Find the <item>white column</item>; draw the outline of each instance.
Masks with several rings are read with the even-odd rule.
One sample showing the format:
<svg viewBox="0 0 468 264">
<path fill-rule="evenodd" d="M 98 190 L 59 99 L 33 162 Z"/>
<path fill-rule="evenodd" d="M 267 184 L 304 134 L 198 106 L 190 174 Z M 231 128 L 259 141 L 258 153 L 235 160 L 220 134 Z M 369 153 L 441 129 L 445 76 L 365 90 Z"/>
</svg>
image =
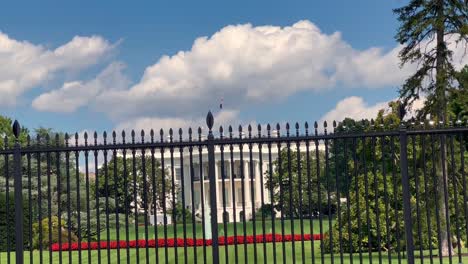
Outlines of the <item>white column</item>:
<svg viewBox="0 0 468 264">
<path fill-rule="evenodd" d="M 249 170 L 250 172 L 249 164 L 250 166 L 249 162 L 244 160 L 244 185 L 245 201 L 245 205 L 246 209 L 244 213 L 246 218 L 246 220 L 248 220 L 252 210 L 247 208 L 251 207 L 251 198 L 252 200 L 250 193 L 250 177 Z"/>
<path fill-rule="evenodd" d="M 261 181 L 262 173 L 260 170 L 259 161 L 255 161 L 255 171 L 254 169 L 255 183 L 256 200 L 260 205 L 261 201 L 261 188 L 263 188 L 263 186 L 261 186 Z"/>
<path fill-rule="evenodd" d="M 216 189 L 214 190 L 216 195 L 217 206 L 216 210 L 218 210 L 218 222 L 220 218 L 219 210 L 220 208 L 222 212 L 222 208 L 223 208 L 221 203 L 219 203 L 220 199 L 220 195 L 223 195 L 219 192 L 222 191 L 219 189 L 218 178 L 222 175 L 218 175 L 219 166 L 218 162 L 215 162 L 215 183 Z M 213 192 L 210 190 L 211 195 L 213 195 Z M 221 215 L 221 220 L 222 218 L 222 213 Z"/>
</svg>

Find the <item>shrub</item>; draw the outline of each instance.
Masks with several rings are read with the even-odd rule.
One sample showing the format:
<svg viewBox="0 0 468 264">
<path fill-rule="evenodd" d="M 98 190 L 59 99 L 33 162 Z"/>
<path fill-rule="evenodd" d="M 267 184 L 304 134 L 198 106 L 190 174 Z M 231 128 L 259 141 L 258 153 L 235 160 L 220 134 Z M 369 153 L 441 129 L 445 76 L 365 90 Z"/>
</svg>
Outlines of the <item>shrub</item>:
<svg viewBox="0 0 468 264">
<path fill-rule="evenodd" d="M 9 202 L 8 200 L 9 207 L 8 214 L 6 210 L 7 200 L 7 194 L 4 192 L 0 192 L 0 251 L 6 251 L 8 247 L 10 250 L 14 250 L 16 245 L 15 232 L 15 214 L 14 193 L 10 192 L 8 196 Z M 29 231 L 29 206 L 26 200 L 23 199 L 23 237 L 25 249 L 28 245 Z M 9 236 L 10 242 L 8 246 L 7 236 Z"/>
<path fill-rule="evenodd" d="M 272 214 L 272 210 L 273 210 L 273 214 L 274 218 L 276 216 L 276 212 L 271 204 L 265 204 L 259 208 L 258 209 L 255 214 L 255 216 L 257 219 L 261 219 L 262 217 L 262 216 L 266 219 L 271 219 Z"/>
<path fill-rule="evenodd" d="M 69 231 L 65 228 L 66 224 L 64 220 L 61 220 L 61 225 L 59 230 L 59 222 L 57 216 L 52 216 L 51 221 L 51 225 L 52 229 L 50 232 L 49 225 L 49 218 L 43 218 L 40 222 L 34 223 L 32 227 L 33 231 L 33 248 L 36 249 L 40 248 L 41 242 L 40 237 L 41 232 L 42 234 L 42 249 L 48 248 L 50 244 L 57 243 L 59 242 L 59 237 L 61 233 L 61 243 L 68 243 L 70 237 L 70 242 L 77 242 L 78 238 L 72 231 L 69 238 Z M 50 239 L 49 234 L 51 231 L 51 237 L 52 241 L 48 240 Z"/>
<path fill-rule="evenodd" d="M 185 215 L 185 219 L 187 222 L 191 222 L 192 220 L 192 213 L 189 209 L 183 208 L 182 203 L 177 203 L 175 209 L 175 215 L 173 215 L 173 219 L 174 223 L 176 221 L 179 223 L 183 222 L 183 219 Z"/>
</svg>

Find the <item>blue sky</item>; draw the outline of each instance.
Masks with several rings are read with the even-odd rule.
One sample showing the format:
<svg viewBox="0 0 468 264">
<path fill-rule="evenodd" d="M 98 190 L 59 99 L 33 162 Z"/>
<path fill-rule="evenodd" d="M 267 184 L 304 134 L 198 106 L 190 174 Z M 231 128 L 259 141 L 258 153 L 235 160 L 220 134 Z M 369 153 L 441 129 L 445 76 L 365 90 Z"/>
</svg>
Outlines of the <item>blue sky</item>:
<svg viewBox="0 0 468 264">
<path fill-rule="evenodd" d="M 0 11 L 0 44 L 15 42 L 16 46 L 7 48 L 9 53 L 9 73 L 0 76 L 1 113 L 17 119 L 26 127 L 46 126 L 63 131 L 102 130 L 197 125 L 209 109 L 215 110 L 221 123 L 273 122 L 322 120 L 329 118 L 339 119 L 349 115 L 368 117 L 386 102 L 397 97 L 397 89 L 405 74 L 405 69 L 400 70 L 396 64 L 397 44 L 394 37 L 398 24 L 391 9 L 406 4 L 401 0 L 379 1 L 372 0 L 288 1 L 269 1 L 150 1 L 81 1 L 73 3 L 66 1 L 39 1 L 27 3 L 16 1 L 2 4 Z M 209 39 L 201 45 L 198 55 L 190 55 L 195 39 L 205 36 Z M 175 56 L 180 50 L 186 53 L 166 64 L 160 63 L 161 56 Z M 258 60 L 266 62 L 264 71 L 257 70 L 252 56 L 259 56 Z M 273 26 L 278 38 L 269 36 L 259 26 Z M 236 35 L 246 37 L 247 45 L 241 43 L 228 47 L 237 40 Z M 184 68 L 169 72 L 177 63 L 176 59 L 181 60 Z M 224 101 L 224 113 L 216 109 L 222 97 Z M 12 79 L 27 80 L 7 87 Z M 67 44 L 72 44 L 62 53 L 56 49 Z M 272 42 L 288 39 L 279 48 Z M 210 73 L 210 63 L 216 63 L 214 73 Z M 318 47 L 317 40 L 323 40 L 326 47 Z M 210 41 L 214 33 L 220 32 L 218 39 Z M 247 49 L 245 59 L 239 47 Z M 32 56 L 23 62 L 17 62 L 25 56 Z M 231 56 L 230 51 L 238 52 L 237 57 Z M 324 76 L 330 79 L 314 82 Z M 148 74 L 148 68 L 153 66 L 154 70 Z M 67 100 L 76 105 L 70 108 Z M 46 68 L 36 64 L 50 64 Z M 308 68 L 315 72 L 309 76 Z"/>
</svg>

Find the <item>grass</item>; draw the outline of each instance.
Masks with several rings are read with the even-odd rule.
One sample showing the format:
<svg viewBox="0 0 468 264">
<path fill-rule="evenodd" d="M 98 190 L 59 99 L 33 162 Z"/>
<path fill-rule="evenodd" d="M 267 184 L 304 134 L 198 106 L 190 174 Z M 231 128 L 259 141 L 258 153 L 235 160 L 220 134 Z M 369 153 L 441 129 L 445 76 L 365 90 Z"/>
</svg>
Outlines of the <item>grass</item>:
<svg viewBox="0 0 468 264">
<path fill-rule="evenodd" d="M 357 253 L 353 254 L 351 258 L 347 253 L 343 254 L 343 262 L 341 262 L 339 254 L 323 254 L 323 263 L 353 263 L 371 263 L 379 263 L 379 257 L 377 252 L 372 252 L 372 259 L 367 252 L 362 254 L 362 261 Z M 319 242 L 315 241 L 313 245 L 314 253 L 314 259 L 312 255 L 311 241 L 305 242 L 304 261 L 301 255 L 301 242 L 295 242 L 296 250 L 295 257 L 297 263 L 322 263 L 322 256 L 319 249 Z M 131 249 L 128 251 L 129 257 L 128 263 L 137 263 L 137 258 L 141 263 L 145 263 L 147 258 L 149 263 L 156 263 L 156 252 L 155 248 L 150 248 L 147 255 L 145 249 L 138 249 L 138 259 L 136 249 Z M 120 262 L 127 263 L 127 249 L 121 249 L 119 253 L 117 250 L 110 250 L 108 255 L 108 250 L 101 250 L 101 263 L 118 263 L 118 257 L 120 253 Z M 263 253 L 263 244 L 257 244 L 257 263 L 263 263 L 265 259 L 269 262 L 273 264 L 273 244 L 266 244 L 266 254 Z M 238 245 L 238 256 L 237 263 L 245 263 L 245 255 L 249 263 L 254 263 L 254 245 L 247 245 L 247 251 L 244 251 L 243 245 Z M 187 263 L 194 263 L 195 256 L 194 253 L 196 249 L 198 263 L 203 263 L 204 257 L 202 246 L 196 248 L 187 248 Z M 79 252 L 75 251 L 73 252 L 62 252 L 61 257 L 63 263 L 70 263 L 69 256 L 74 264 L 79 262 Z M 95 250 L 90 254 L 91 262 L 88 261 L 88 251 L 81 252 L 82 263 L 98 263 L 99 252 Z M 292 252 L 292 243 L 288 241 L 285 245 L 285 263 L 292 263 L 293 256 Z M 391 261 L 388 262 L 388 252 L 382 252 L 382 263 L 399 263 L 397 253 L 391 253 Z M 281 243 L 276 243 L 276 259 L 278 263 L 283 263 L 283 252 Z M 235 252 L 235 246 L 228 246 L 228 263 L 236 263 Z M 167 248 L 167 257 L 168 263 L 175 263 L 175 248 Z M 159 263 L 165 263 L 165 249 L 161 248 L 157 250 Z M 178 248 L 177 253 L 178 263 L 184 263 L 184 248 Z M 220 246 L 220 263 L 226 263 L 225 258 L 225 246 Z M 43 263 L 50 263 L 49 252 L 44 250 L 42 258 Z M 59 263 L 60 255 L 58 252 L 52 252 L 52 263 Z M 33 263 L 40 263 L 40 256 L 38 251 L 34 251 L 32 256 L 33 258 Z M 211 263 L 212 252 L 210 247 L 206 247 L 206 254 L 207 262 Z M 7 263 L 7 253 L 1 253 L 0 258 L 0 263 Z M 431 263 L 429 257 L 425 257 L 421 262 L 417 256 L 416 263 L 427 263 Z M 31 263 L 29 252 L 25 252 L 25 263 Z M 453 255 L 452 263 L 458 263 L 458 257 Z M 401 263 L 407 263 L 405 257 L 401 254 Z M 468 262 L 468 257 L 462 257 L 462 263 Z M 440 263 L 438 257 L 433 258 L 434 263 Z M 442 263 L 450 263 L 448 258 L 444 258 Z M 13 264 L 14 262 L 14 251 L 10 255 Z"/>
<path fill-rule="evenodd" d="M 325 264 L 334 263 L 338 264 L 357 263 L 379 263 L 379 255 L 374 251 L 371 257 L 368 252 L 363 252 L 361 256 L 357 253 L 352 254 L 344 253 L 341 260 L 340 254 L 322 254 L 320 248 L 320 241 L 303 241 L 303 247 L 301 241 L 294 242 L 257 244 L 239 245 L 220 246 L 219 250 L 221 263 L 226 263 L 226 252 L 228 263 L 254 263 L 256 259 L 259 264 L 265 261 L 272 263 L 275 255 L 277 263 L 283 263 L 283 256 L 285 263 L 292 263 L 294 256 L 297 263 L 310 263 Z M 207 245 L 205 254 L 203 247 L 188 247 L 185 252 L 184 247 L 174 248 L 148 248 L 148 255 L 145 248 L 112 250 L 102 249 L 88 251 L 84 250 L 80 253 L 76 251 L 59 253 L 46 251 L 42 251 L 42 263 L 59 263 L 61 258 L 62 263 L 70 263 L 70 257 L 72 262 L 78 263 L 80 256 L 83 263 L 98 263 L 99 257 L 102 263 L 127 263 L 134 263 L 138 260 L 142 263 L 157 263 L 166 263 L 166 258 L 169 263 L 176 263 L 176 255 L 178 263 L 184 263 L 186 257 L 188 263 L 194 263 L 195 255 L 198 263 L 203 263 L 205 258 L 211 264 L 212 248 Z M 404 252 L 400 253 L 401 261 L 399 261 L 397 253 L 390 252 L 390 262 L 388 252 L 382 252 L 381 259 L 383 263 L 406 263 Z M 290 221 L 286 221 L 284 226 L 285 234 L 290 234 L 293 226 L 296 234 L 300 232 L 300 220 L 295 220 L 292 226 Z M 308 220 L 304 222 L 304 233 L 319 233 L 320 227 L 319 221 L 314 220 L 312 224 L 313 232 L 311 232 Z M 32 251 L 32 263 L 40 263 L 40 251 Z M 129 241 L 136 238 L 135 226 L 129 226 Z M 246 235 L 253 235 L 253 223 L 249 221 L 246 225 Z M 183 224 L 176 225 L 177 237 L 183 237 Z M 228 236 L 233 235 L 235 225 L 231 223 L 226 226 Z M 328 219 L 323 219 L 322 226 L 323 233 L 328 231 L 329 224 Z M 271 220 L 266 220 L 265 225 L 266 233 L 271 233 L 272 225 Z M 138 226 L 139 239 L 145 239 L 144 226 Z M 7 263 L 7 253 L 3 251 L 0 255 L 0 264 Z M 201 223 L 195 226 L 197 238 L 201 238 L 202 228 Z M 116 240 L 117 230 L 113 229 L 109 233 L 109 240 Z M 236 223 L 238 235 L 243 235 L 243 223 Z M 281 221 L 275 221 L 276 233 L 281 233 Z M 256 225 L 257 234 L 262 234 L 262 224 L 260 220 Z M 187 224 L 187 237 L 192 237 L 192 225 Z M 416 263 L 431 263 L 430 257 L 424 257 L 422 261 L 416 260 Z M 167 226 L 168 237 L 173 237 L 173 226 Z M 154 238 L 154 227 L 149 227 L 149 239 Z M 119 238 L 125 240 L 125 228 L 121 228 Z M 155 229 L 159 235 L 163 234 L 165 228 L 160 226 Z M 25 252 L 25 263 L 30 263 L 30 252 Z M 14 263 L 15 254 L 10 252 L 11 263 Z M 458 256 L 453 256 L 452 263 L 458 263 Z M 106 230 L 101 235 L 101 240 L 106 240 Z M 443 258 L 442 263 L 450 263 L 449 258 Z M 433 257 L 434 263 L 440 263 L 438 257 Z M 462 262 L 468 262 L 468 256 L 462 258 Z M 221 223 L 218 227 L 220 231 L 225 227 Z M 255 259 L 255 247 L 257 252 L 257 258 Z M 296 249 L 293 255 L 293 244 Z M 272 254 L 275 248 L 276 255 Z M 462 253 L 468 253 L 467 249 Z M 428 255 L 427 251 L 422 255 Z M 236 250 L 238 258 L 236 259 Z M 418 250 L 415 255 L 419 254 Z"/>
</svg>

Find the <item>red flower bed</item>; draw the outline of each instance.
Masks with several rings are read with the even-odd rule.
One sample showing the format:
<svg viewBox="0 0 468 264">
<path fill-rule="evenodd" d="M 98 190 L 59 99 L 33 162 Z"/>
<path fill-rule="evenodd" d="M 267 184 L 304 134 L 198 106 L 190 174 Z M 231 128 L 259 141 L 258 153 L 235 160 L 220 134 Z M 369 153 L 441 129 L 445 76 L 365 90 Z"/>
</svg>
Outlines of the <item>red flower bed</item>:
<svg viewBox="0 0 468 264">
<path fill-rule="evenodd" d="M 126 248 L 128 244 L 128 248 L 142 248 L 147 246 L 151 248 L 158 247 L 183 247 L 185 242 L 187 246 L 203 246 L 203 244 L 210 246 L 213 244 L 211 239 L 202 240 L 204 239 L 197 239 L 187 238 L 184 242 L 184 238 L 170 238 L 166 239 L 162 238 L 157 240 L 153 239 L 145 240 L 136 240 L 126 241 L 110 241 L 109 244 L 105 241 L 95 242 L 81 242 L 81 250 L 94 249 L 98 249 L 98 245 L 102 249 L 109 249 Z M 260 243 L 270 243 L 274 241 L 278 242 L 287 241 L 302 241 L 318 240 L 322 239 L 322 235 L 318 234 L 306 234 L 302 235 L 298 234 L 293 235 L 268 234 L 264 235 L 257 235 L 256 237 L 251 235 L 245 236 L 232 236 L 226 237 L 222 236 L 218 238 L 219 245 L 225 245 L 242 244 L 251 244 L 255 242 Z M 61 246 L 61 251 L 74 250 L 79 250 L 79 243 L 75 242 L 73 243 L 55 243 L 51 245 L 52 251 L 59 251 Z"/>
</svg>

